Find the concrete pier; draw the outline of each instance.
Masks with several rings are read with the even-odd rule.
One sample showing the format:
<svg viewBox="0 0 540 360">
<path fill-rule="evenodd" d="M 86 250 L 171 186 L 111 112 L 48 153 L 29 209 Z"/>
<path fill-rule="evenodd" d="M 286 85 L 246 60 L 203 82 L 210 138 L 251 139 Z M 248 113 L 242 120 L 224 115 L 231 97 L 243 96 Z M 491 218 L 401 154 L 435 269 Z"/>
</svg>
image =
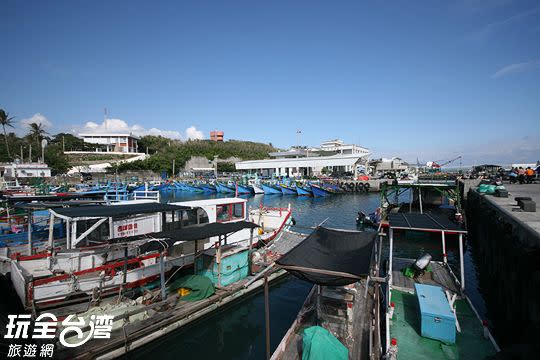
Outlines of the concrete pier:
<svg viewBox="0 0 540 360">
<path fill-rule="evenodd" d="M 472 244 L 474 258 L 477 265 L 480 289 L 486 303 L 488 316 L 491 320 L 494 332 L 501 348 L 518 353 L 534 353 L 533 348 L 538 348 L 537 336 L 540 332 L 540 212 L 521 212 L 514 197 L 528 196 L 540 205 L 540 184 L 505 185 L 509 193 L 508 199 L 478 193 L 474 188 L 469 191 L 466 210 L 469 233 L 469 240 Z"/>
</svg>

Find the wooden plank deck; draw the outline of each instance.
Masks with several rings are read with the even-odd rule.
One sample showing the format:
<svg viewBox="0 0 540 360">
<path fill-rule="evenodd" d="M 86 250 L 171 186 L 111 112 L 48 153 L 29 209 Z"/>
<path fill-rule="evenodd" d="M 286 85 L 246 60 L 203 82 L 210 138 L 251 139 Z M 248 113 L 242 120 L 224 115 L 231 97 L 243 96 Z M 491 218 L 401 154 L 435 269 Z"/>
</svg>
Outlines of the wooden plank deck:
<svg viewBox="0 0 540 360">
<path fill-rule="evenodd" d="M 432 273 L 427 273 L 421 278 L 415 280 L 404 276 L 402 270 L 413 263 L 415 259 L 393 258 L 393 265 L 392 273 L 393 277 L 393 286 L 406 290 L 414 291 L 414 286 L 415 282 L 425 284 L 441 286 L 443 289 L 451 291 L 453 293 L 459 294 L 460 292 L 452 277 L 447 268 L 443 267 L 440 263 L 431 262 Z"/>
</svg>

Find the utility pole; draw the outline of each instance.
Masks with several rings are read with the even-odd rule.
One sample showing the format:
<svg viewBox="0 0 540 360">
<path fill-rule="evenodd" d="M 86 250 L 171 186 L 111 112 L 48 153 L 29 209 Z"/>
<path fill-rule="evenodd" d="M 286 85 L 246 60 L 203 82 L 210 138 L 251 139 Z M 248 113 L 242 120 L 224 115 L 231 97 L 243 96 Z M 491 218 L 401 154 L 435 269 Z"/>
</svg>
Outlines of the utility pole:
<svg viewBox="0 0 540 360">
<path fill-rule="evenodd" d="M 219 155 L 218 157 L 218 155 L 214 155 L 214 175 L 217 182 L 218 174 L 217 168 L 218 160 Z"/>
<path fill-rule="evenodd" d="M 62 147 L 64 154 L 65 152 L 65 138 L 66 137 L 62 136 Z"/>
<path fill-rule="evenodd" d="M 299 128 L 296 132 L 297 136 L 297 143 L 296 145 L 297 149 L 299 148 L 300 144 L 300 139 L 301 133 L 302 133 L 300 129 Z"/>
<path fill-rule="evenodd" d="M 32 146 L 30 143 L 29 148 L 29 162 L 32 162 Z"/>
<path fill-rule="evenodd" d="M 173 159 L 172 162 L 172 176 L 174 179 L 175 175 L 175 159 Z"/>
<path fill-rule="evenodd" d="M 20 149 L 21 159 L 21 163 L 25 162 L 24 161 L 23 151 L 23 147 L 21 144 Z"/>
</svg>

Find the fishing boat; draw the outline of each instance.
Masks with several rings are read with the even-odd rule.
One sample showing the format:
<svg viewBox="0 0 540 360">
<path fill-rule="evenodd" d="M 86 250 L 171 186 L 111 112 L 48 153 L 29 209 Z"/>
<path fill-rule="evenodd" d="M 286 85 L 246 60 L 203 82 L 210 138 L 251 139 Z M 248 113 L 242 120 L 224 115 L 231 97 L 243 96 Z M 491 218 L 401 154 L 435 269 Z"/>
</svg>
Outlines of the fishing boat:
<svg viewBox="0 0 540 360">
<path fill-rule="evenodd" d="M 285 270 L 296 277 L 313 284 L 312 288 L 297 317 L 275 350 L 271 358 L 275 360 L 282 359 L 381 359 L 380 349 L 379 304 L 380 284 L 374 276 L 378 268 L 378 252 L 380 248 L 376 242 L 377 232 L 363 232 L 324 228 L 319 226 L 305 240 L 276 261 L 276 267 Z"/>
<path fill-rule="evenodd" d="M 325 197 L 331 195 L 332 193 L 325 188 L 320 185 L 312 184 L 311 185 L 311 189 L 314 197 Z"/>
<path fill-rule="evenodd" d="M 196 193 L 200 193 L 205 191 L 198 186 L 192 184 L 186 183 L 185 182 L 184 187 L 185 191 Z"/>
<path fill-rule="evenodd" d="M 297 185 L 296 187 L 296 191 L 298 196 L 313 196 L 313 192 L 310 186 L 303 186 Z"/>
<path fill-rule="evenodd" d="M 237 191 L 236 190 L 235 188 L 224 184 L 219 182 L 216 182 L 216 188 L 218 193 L 226 193 L 233 194 Z"/>
<path fill-rule="evenodd" d="M 264 193 L 265 195 L 282 194 L 282 193 L 281 189 L 277 187 L 270 184 L 267 184 L 261 183 L 262 189 L 263 187 Z"/>
<path fill-rule="evenodd" d="M 285 195 L 297 195 L 297 191 L 296 191 L 295 187 L 289 185 L 281 184 L 280 183 L 280 188 L 284 196 Z"/>
<path fill-rule="evenodd" d="M 255 195 L 256 194 L 264 194 L 265 192 L 261 185 L 259 184 L 253 184 L 252 187 Z"/>
<path fill-rule="evenodd" d="M 256 194 L 264 194 L 264 190 L 261 185 L 260 179 L 256 176 L 254 179 L 250 179 L 249 178 L 248 183 L 253 190 L 253 193 Z"/>
<path fill-rule="evenodd" d="M 156 280 L 162 265 L 167 272 L 176 267 L 193 266 L 194 254 L 199 250 L 211 249 L 220 238 L 209 235 L 204 237 L 205 241 L 193 242 L 182 240 L 198 230 L 197 224 L 209 223 L 223 225 L 238 224 L 239 228 L 227 237 L 227 244 L 238 246 L 257 246 L 275 239 L 291 222 L 291 209 L 262 208 L 247 210 L 245 198 L 221 198 L 171 204 L 154 203 L 116 206 L 89 206 L 72 209 L 68 208 L 50 209 L 52 216 L 62 218 L 68 225 L 66 248 L 29 256 L 18 256 L 11 261 L 11 272 L 17 294 L 25 306 L 46 308 L 76 295 L 82 297 L 91 296 L 95 288 L 106 289 L 102 296 L 113 294 L 119 287 L 132 288 Z M 148 240 L 175 237 L 174 249 L 162 256 L 147 249 Z M 243 228 L 248 218 L 255 227 L 262 227 L 255 235 L 252 227 Z M 112 227 L 112 236 L 108 240 L 99 235 Z"/>
<path fill-rule="evenodd" d="M 206 193 L 216 193 L 217 191 L 216 186 L 213 185 L 208 183 L 207 184 L 203 183 L 201 183 L 200 185 L 199 183 L 199 188 L 200 188 Z"/>
<path fill-rule="evenodd" d="M 383 222 L 382 227 L 388 240 L 389 252 L 388 267 L 382 270 L 387 280 L 386 299 L 385 303 L 386 311 L 384 326 L 386 337 L 384 344 L 387 357 L 427 359 L 445 359 L 449 358 L 470 359 L 483 359 L 495 356 L 500 350 L 489 330 L 487 321 L 481 318 L 467 295 L 465 284 L 464 237 L 468 233 L 461 224 L 454 222 L 444 215 L 425 212 L 391 212 Z M 440 260 L 435 260 L 421 248 L 417 259 L 396 257 L 395 252 L 399 247 L 400 239 L 412 237 L 442 244 Z M 448 250 L 458 248 L 454 258 L 459 258 L 458 272 L 457 277 L 448 260 Z M 412 251 L 409 244 L 407 252 Z"/>
<path fill-rule="evenodd" d="M 252 194 L 253 192 L 252 188 L 248 185 L 241 185 L 237 183 L 236 186 L 238 195 L 239 194 Z"/>
</svg>

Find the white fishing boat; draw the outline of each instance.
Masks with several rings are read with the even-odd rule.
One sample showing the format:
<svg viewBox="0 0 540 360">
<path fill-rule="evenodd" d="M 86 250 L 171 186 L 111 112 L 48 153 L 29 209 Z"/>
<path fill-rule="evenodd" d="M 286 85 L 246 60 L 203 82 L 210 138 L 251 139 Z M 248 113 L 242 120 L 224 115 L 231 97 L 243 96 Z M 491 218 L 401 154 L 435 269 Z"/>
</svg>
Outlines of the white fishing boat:
<svg viewBox="0 0 540 360">
<path fill-rule="evenodd" d="M 194 265 L 194 254 L 199 251 L 213 248 L 221 239 L 211 233 L 206 239 L 197 241 L 183 240 L 177 233 L 192 236 L 189 231 L 197 231 L 199 225 L 210 222 L 219 225 L 243 225 L 248 220 L 256 224 L 251 227 L 241 227 L 225 238 L 225 245 L 233 245 L 246 248 L 273 240 L 291 222 L 291 209 L 261 208 L 251 210 L 246 208 L 246 199 L 226 198 L 165 205 L 154 203 L 118 206 L 92 206 L 51 210 L 51 217 L 57 216 L 65 220 L 68 231 L 65 250 L 52 248 L 45 253 L 28 256 L 19 256 L 11 262 L 11 277 L 17 293 L 25 307 L 46 307 L 74 298 L 89 298 L 98 291 L 101 297 L 117 292 L 122 288 L 127 289 L 142 285 L 157 279 L 161 271 L 169 272 L 174 268 Z M 158 252 L 148 244 L 165 244 L 161 240 L 173 236 L 177 240 L 167 246 L 167 251 Z M 255 233 L 253 228 L 261 228 Z"/>
</svg>

